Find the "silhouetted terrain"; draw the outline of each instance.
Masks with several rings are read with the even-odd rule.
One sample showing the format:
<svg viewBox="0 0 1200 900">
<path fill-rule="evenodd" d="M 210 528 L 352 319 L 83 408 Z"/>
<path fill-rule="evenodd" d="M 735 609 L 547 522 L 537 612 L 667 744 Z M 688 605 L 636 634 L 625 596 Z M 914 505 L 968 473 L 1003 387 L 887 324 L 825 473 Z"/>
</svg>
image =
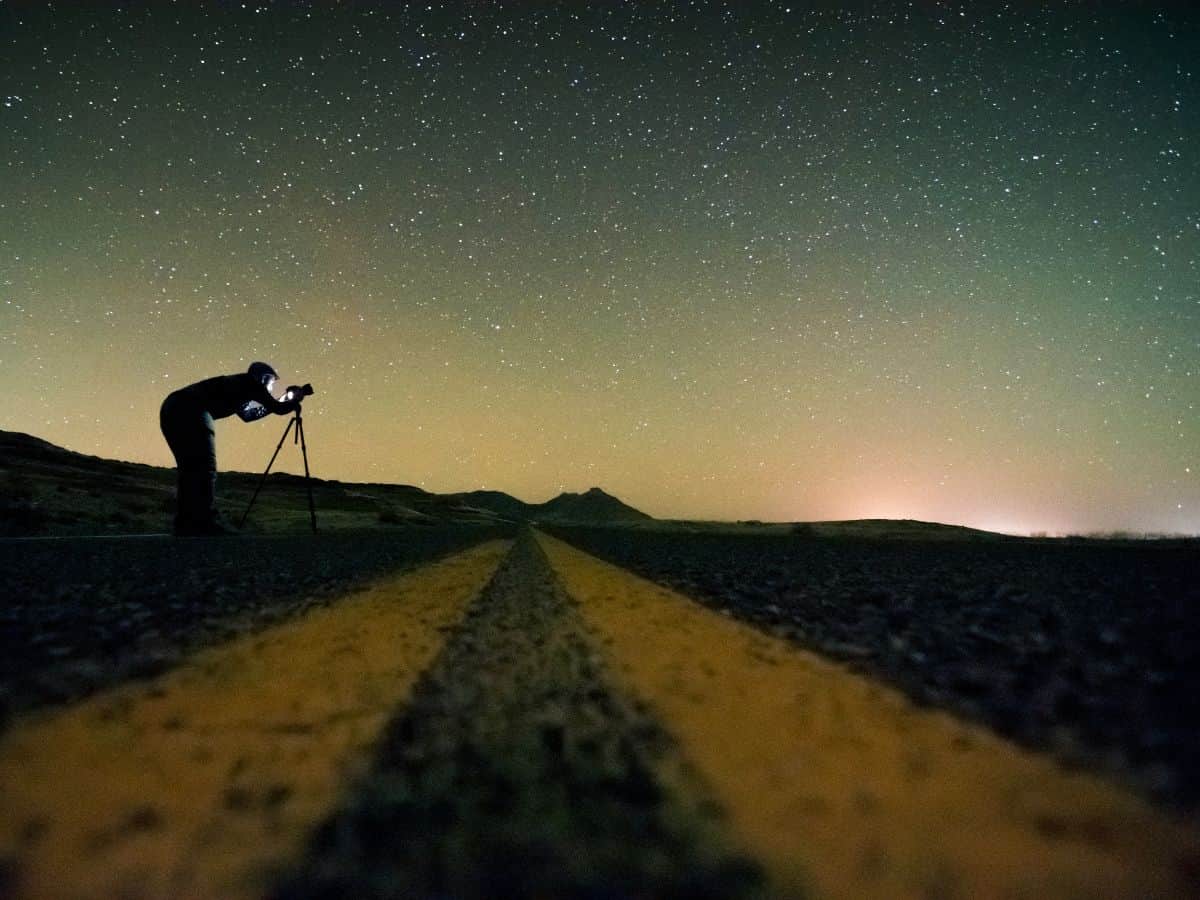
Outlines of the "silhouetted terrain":
<svg viewBox="0 0 1200 900">
<path fill-rule="evenodd" d="M 0 431 L 0 536 L 158 533 L 167 529 L 174 509 L 175 469 L 105 459 L 73 452 L 27 434 Z M 565 493 L 543 504 L 529 504 L 498 490 L 437 494 L 409 485 L 343 482 L 313 478 L 313 486 L 320 528 L 333 529 L 404 525 L 481 524 L 534 521 L 624 522 L 653 520 L 596 487 L 582 494 Z M 272 532 L 308 528 L 308 504 L 303 477 L 273 472 L 254 505 L 246 530 Z M 261 474 L 222 471 L 218 477 L 218 507 L 229 520 L 237 522 L 246 506 Z"/>
<path fill-rule="evenodd" d="M 1006 536 L 961 526 L 908 520 L 860 520 L 808 523 L 719 522 L 659 520 L 628 505 L 596 486 L 582 493 L 566 492 L 542 504 L 529 504 L 504 492 L 485 490 L 438 494 L 411 485 L 343 482 L 313 478 L 314 494 L 321 530 L 403 526 L 430 527 L 444 524 L 563 523 L 608 524 L 647 530 L 693 533 L 782 535 L 797 531 L 818 536 L 864 537 L 929 540 L 998 540 Z M 175 469 L 106 459 L 70 451 L 30 435 L 0 430 L 0 536 L 119 534 L 157 533 L 167 530 L 174 510 Z M 274 472 L 256 501 L 245 530 L 252 532 L 304 531 L 309 527 L 307 497 L 303 477 Z M 259 480 L 260 473 L 221 472 L 218 477 L 218 506 L 227 519 L 237 523 Z"/>
<path fill-rule="evenodd" d="M 584 493 L 564 493 L 542 504 L 528 504 L 502 492 L 494 491 L 479 491 L 446 495 L 473 508 L 488 510 L 503 518 L 522 521 L 634 522 L 639 521 L 653 521 L 652 517 L 628 505 L 597 487 L 593 487 Z"/>
</svg>

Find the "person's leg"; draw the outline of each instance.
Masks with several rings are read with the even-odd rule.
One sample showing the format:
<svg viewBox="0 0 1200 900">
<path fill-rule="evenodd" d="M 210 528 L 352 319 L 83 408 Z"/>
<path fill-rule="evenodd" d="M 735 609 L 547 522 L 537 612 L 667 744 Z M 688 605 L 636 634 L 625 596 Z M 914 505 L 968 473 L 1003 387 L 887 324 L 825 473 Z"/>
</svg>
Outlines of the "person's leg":
<svg viewBox="0 0 1200 900">
<path fill-rule="evenodd" d="M 217 477 L 217 468 L 215 448 L 215 425 L 211 416 L 205 412 L 203 419 L 205 432 L 203 446 L 203 479 L 197 474 L 198 508 L 203 509 L 205 521 L 209 523 L 217 523 L 218 517 L 215 501 L 215 492 Z M 196 449 L 200 451 L 200 444 L 198 440 Z M 200 466 L 196 469 L 199 473 Z"/>
<path fill-rule="evenodd" d="M 164 401 L 160 409 L 160 429 L 176 461 L 176 507 L 173 525 L 176 532 L 180 530 L 182 512 L 184 507 L 186 488 L 185 464 L 188 455 L 187 424 L 189 416 L 174 395 L 170 395 Z"/>
<path fill-rule="evenodd" d="M 174 525 L 176 533 L 202 533 L 216 521 L 215 498 L 216 459 L 212 418 L 202 411 L 165 403 L 160 420 L 162 431 L 177 462 L 177 508 Z"/>
</svg>

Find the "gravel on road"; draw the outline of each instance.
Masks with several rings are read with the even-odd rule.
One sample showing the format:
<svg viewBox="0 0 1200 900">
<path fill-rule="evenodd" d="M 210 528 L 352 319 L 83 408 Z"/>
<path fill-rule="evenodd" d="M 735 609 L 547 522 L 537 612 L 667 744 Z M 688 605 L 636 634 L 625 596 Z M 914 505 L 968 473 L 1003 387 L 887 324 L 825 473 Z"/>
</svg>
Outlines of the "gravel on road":
<svg viewBox="0 0 1200 900">
<path fill-rule="evenodd" d="M 306 864 L 277 891 L 276 898 L 563 897 L 731 898 L 760 895 L 761 876 L 756 866 L 725 847 L 720 816 L 698 784 L 681 791 L 674 778 L 660 779 L 659 772 L 682 772 L 673 743 L 648 714 L 615 691 L 574 607 L 557 583 L 541 550 L 526 532 L 474 605 L 434 666 L 417 685 L 413 699 L 384 736 L 373 771 L 357 787 L 345 807 L 316 832 Z"/>
<path fill-rule="evenodd" d="M 688 596 L 895 685 L 911 697 L 983 723 L 1026 746 L 1053 751 L 1061 760 L 1113 773 L 1160 802 L 1187 812 L 1200 805 L 1200 708 L 1195 703 L 1200 656 L 1200 556 L 1196 542 L 1146 543 L 1085 542 L 1075 543 L 1028 540 L 946 541 L 832 539 L 800 534 L 775 536 L 658 532 L 607 527 L 550 527 L 545 530 L 592 554 L 682 592 Z"/>
<path fill-rule="evenodd" d="M 15 712 L 74 700 L 130 678 L 151 676 L 176 664 L 191 651 L 331 603 L 372 578 L 416 566 L 488 539 L 511 535 L 513 529 L 453 526 L 412 530 L 176 539 L 159 537 L 0 539 L 0 729 Z"/>
</svg>

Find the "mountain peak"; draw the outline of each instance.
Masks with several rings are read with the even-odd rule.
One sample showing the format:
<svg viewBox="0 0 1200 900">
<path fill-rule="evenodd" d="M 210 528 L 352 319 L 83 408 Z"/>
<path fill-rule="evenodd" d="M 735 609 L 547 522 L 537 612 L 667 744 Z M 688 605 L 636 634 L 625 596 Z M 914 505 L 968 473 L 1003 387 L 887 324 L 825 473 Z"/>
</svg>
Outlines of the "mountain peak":
<svg viewBox="0 0 1200 900">
<path fill-rule="evenodd" d="M 536 518 L 547 520 L 596 522 L 630 521 L 646 520 L 652 517 L 624 503 L 596 485 L 581 493 L 565 492 L 539 506 L 533 507 Z"/>
<path fill-rule="evenodd" d="M 475 491 L 451 495 L 467 505 L 488 509 L 508 519 L 520 521 L 533 520 L 554 521 L 589 522 L 597 523 L 648 520 L 652 517 L 624 503 L 598 486 L 593 486 L 581 493 L 566 491 L 541 504 L 527 504 L 509 495 L 494 491 Z"/>
</svg>

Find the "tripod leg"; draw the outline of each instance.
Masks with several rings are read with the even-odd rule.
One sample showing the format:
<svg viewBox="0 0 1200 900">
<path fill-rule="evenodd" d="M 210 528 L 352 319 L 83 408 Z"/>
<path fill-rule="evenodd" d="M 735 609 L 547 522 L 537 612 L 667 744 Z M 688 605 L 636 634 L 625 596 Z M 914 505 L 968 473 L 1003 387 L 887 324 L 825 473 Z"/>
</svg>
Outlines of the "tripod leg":
<svg viewBox="0 0 1200 900">
<path fill-rule="evenodd" d="M 277 456 L 292 427 L 298 420 L 295 418 L 290 420 L 274 451 L 266 469 L 260 479 L 250 501 L 239 522 L 239 529 L 243 526 L 250 511 L 258 495 L 261 490 Z"/>
<path fill-rule="evenodd" d="M 305 479 L 309 503 L 311 524 L 313 533 L 317 533 L 317 527 L 315 513 L 315 507 L 310 477 L 303 423 L 299 416 L 297 416 L 297 431 L 304 461 Z"/>
</svg>

